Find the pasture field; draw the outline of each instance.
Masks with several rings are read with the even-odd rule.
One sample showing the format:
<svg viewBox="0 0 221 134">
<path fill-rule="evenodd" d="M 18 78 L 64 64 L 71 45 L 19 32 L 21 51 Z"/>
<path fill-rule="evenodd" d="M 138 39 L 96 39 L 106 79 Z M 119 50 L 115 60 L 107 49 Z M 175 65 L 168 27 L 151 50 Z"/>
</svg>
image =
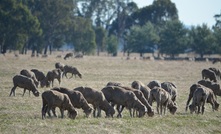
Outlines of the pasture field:
<svg viewBox="0 0 221 134">
<path fill-rule="evenodd" d="M 189 92 L 189 87 L 201 79 L 201 70 L 205 68 L 214 67 L 221 69 L 221 63 L 213 64 L 210 62 L 178 61 L 157 61 L 133 59 L 127 60 L 122 56 L 117 57 L 99 56 L 86 56 L 81 59 L 77 59 L 73 58 L 65 60 L 61 58 L 56 58 L 56 55 L 50 55 L 46 58 L 36 57 L 33 58 L 29 55 L 22 55 L 18 57 L 8 54 L 6 56 L 0 55 L 0 134 L 18 134 L 22 133 L 33 134 L 50 134 L 59 133 L 66 134 L 81 133 L 96 134 L 100 133 L 105 134 L 117 134 L 121 133 L 134 134 L 151 134 L 192 134 L 199 133 L 203 134 L 210 133 L 215 134 L 221 133 L 221 111 L 217 111 L 213 112 L 210 104 L 206 104 L 205 112 L 204 115 L 192 115 L 188 112 L 185 112 L 185 106 Z M 104 111 L 101 118 L 85 117 L 82 110 L 78 108 L 78 117 L 74 120 L 70 120 L 66 115 L 64 119 L 58 118 L 47 118 L 44 120 L 41 119 L 41 112 L 42 102 L 41 97 L 35 97 L 32 93 L 30 97 L 27 91 L 24 97 L 22 97 L 23 89 L 17 88 L 15 97 L 9 97 L 10 90 L 13 86 L 12 77 L 17 74 L 23 69 L 31 69 L 35 68 L 46 72 L 55 68 L 54 63 L 59 62 L 77 67 L 82 74 L 82 79 L 73 77 L 72 79 L 63 78 L 60 86 L 72 89 L 79 86 L 88 86 L 100 90 L 110 81 L 119 82 L 129 87 L 134 80 L 139 80 L 146 84 L 153 80 L 158 80 L 161 82 L 168 81 L 172 82 L 177 86 L 178 92 L 177 102 L 178 108 L 176 115 L 171 115 L 168 111 L 165 116 L 160 116 L 156 114 L 152 117 L 146 116 L 142 118 L 131 118 L 127 109 L 123 110 L 123 118 L 116 118 L 116 113 L 113 118 L 104 118 Z M 41 93 L 51 88 L 37 88 Z M 58 86 L 58 82 L 55 80 L 54 86 Z M 221 102 L 221 97 L 217 97 L 220 104 Z M 57 108 L 57 115 L 60 116 L 60 112 Z M 156 112 L 156 106 L 154 102 L 153 106 Z"/>
</svg>

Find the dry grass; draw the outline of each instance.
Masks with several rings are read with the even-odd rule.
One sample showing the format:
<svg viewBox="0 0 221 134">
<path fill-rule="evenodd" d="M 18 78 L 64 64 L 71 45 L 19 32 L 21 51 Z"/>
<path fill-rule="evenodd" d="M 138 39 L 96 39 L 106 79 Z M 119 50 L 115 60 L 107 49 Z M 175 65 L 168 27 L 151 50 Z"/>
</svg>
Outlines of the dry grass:
<svg viewBox="0 0 221 134">
<path fill-rule="evenodd" d="M 6 55 L 6 57 L 0 55 L 0 128 L 0 133 L 48 133 L 46 134 L 55 133 L 121 133 L 194 133 L 221 133 L 220 125 L 221 123 L 221 111 L 213 112 L 210 105 L 206 103 L 206 111 L 204 115 L 192 115 L 185 112 L 185 104 L 188 96 L 189 88 L 191 85 L 201 79 L 201 70 L 205 68 L 214 67 L 221 68 L 219 63 L 214 65 L 209 62 L 172 61 L 145 61 L 137 59 L 125 60 L 125 57 L 110 57 L 104 56 L 100 57 L 92 56 L 88 57 L 86 56 L 82 59 L 72 59 L 64 60 L 61 58 L 55 58 L 57 55 L 51 55 L 47 58 L 32 58 L 29 56 L 23 56 L 15 57 L 11 55 Z M 13 85 L 12 81 L 12 77 L 20 72 L 20 70 L 25 68 L 28 69 L 36 68 L 45 72 L 54 69 L 55 62 L 60 62 L 77 67 L 83 75 L 83 78 L 61 79 L 63 80 L 61 86 L 72 89 L 78 86 L 88 86 L 100 90 L 110 81 L 116 81 L 129 86 L 135 80 L 139 80 L 147 84 L 150 80 L 169 81 L 175 83 L 178 88 L 179 95 L 177 99 L 178 107 L 177 115 L 166 114 L 168 115 L 161 117 L 157 115 L 152 118 L 148 117 L 140 118 L 130 118 L 127 110 L 123 111 L 124 118 L 119 119 L 115 117 L 113 119 L 101 117 L 102 118 L 85 118 L 82 110 L 78 110 L 79 114 L 75 120 L 71 120 L 66 117 L 64 119 L 56 118 L 41 120 L 41 97 L 28 96 L 27 92 L 24 97 L 21 96 L 24 89 L 16 88 L 16 97 L 8 97 L 11 89 Z M 41 93 L 48 88 L 39 88 Z M 58 82 L 56 80 L 54 85 L 58 86 Z M 219 96 L 217 101 L 221 102 L 221 98 Z M 58 116 L 61 113 L 57 110 Z"/>
</svg>

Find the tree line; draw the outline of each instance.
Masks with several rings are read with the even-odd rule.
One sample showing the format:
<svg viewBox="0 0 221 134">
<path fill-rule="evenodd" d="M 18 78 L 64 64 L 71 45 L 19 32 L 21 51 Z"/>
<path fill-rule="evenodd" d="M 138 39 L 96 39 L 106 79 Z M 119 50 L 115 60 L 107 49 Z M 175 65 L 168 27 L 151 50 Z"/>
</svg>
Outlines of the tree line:
<svg viewBox="0 0 221 134">
<path fill-rule="evenodd" d="M 75 52 L 80 52 L 84 54 L 95 54 L 99 55 L 100 52 L 106 52 L 115 56 L 116 56 L 119 48 L 125 53 L 129 55 L 131 53 L 139 53 L 141 57 L 146 53 L 152 53 L 157 52 L 158 56 L 164 54 L 168 55 L 172 58 L 181 53 L 194 52 L 198 54 L 202 57 L 206 54 L 221 54 L 221 25 L 220 21 L 221 17 L 221 13 L 213 16 L 217 23 L 211 28 L 205 24 L 194 26 L 186 26 L 179 20 L 178 11 L 175 4 L 169 0 L 156 0 L 150 5 L 140 8 L 131 0 L 0 0 L 0 49 L 1 53 L 5 53 L 9 50 L 19 50 L 19 52 L 23 54 L 27 53 L 27 50 L 32 50 L 32 54 L 38 53 L 51 54 L 54 50 L 58 49 L 67 44 L 73 46 Z"/>
</svg>

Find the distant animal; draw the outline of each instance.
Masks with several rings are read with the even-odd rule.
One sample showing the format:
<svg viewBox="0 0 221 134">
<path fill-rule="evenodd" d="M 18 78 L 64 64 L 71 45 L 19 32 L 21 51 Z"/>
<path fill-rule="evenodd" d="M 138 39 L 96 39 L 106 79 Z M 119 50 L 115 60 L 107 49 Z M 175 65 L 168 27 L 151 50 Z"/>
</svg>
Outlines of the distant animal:
<svg viewBox="0 0 221 134">
<path fill-rule="evenodd" d="M 62 87 L 58 88 L 60 87 L 55 87 L 50 90 L 55 90 L 57 91 L 68 95 L 71 101 L 72 105 L 76 108 L 81 108 L 83 109 L 85 114 L 86 114 L 86 117 L 89 117 L 93 110 L 93 108 L 89 105 L 87 101 L 81 92 L 69 89 Z"/>
<path fill-rule="evenodd" d="M 211 81 L 217 82 L 216 74 L 214 73 L 215 72 L 209 69 L 203 69 L 201 73 L 202 75 L 202 79 L 206 79 L 204 80 L 209 79 Z"/>
<path fill-rule="evenodd" d="M 37 69 L 31 69 L 32 73 L 33 71 L 35 75 L 37 80 L 38 80 L 38 83 L 39 81 L 42 88 L 47 85 L 49 84 L 47 83 L 46 82 L 46 78 L 45 74 L 41 71 Z"/>
<path fill-rule="evenodd" d="M 108 86 L 121 86 L 124 85 L 118 82 L 109 82 L 105 85 Z"/>
<path fill-rule="evenodd" d="M 205 80 L 201 80 L 197 82 L 199 83 L 198 84 L 202 85 L 208 88 L 209 88 L 214 92 L 215 96 L 221 96 L 221 92 L 220 85 L 217 83 L 212 82 L 212 81 Z"/>
<path fill-rule="evenodd" d="M 136 109 L 138 112 L 138 117 L 143 117 L 145 115 L 146 109 L 145 105 L 140 102 L 140 101 L 132 91 L 128 91 L 122 88 L 123 87 L 115 86 L 107 86 L 100 90 L 104 93 L 105 97 L 107 100 L 109 102 L 116 105 L 120 105 L 129 109 L 130 115 L 132 117 L 133 117 L 132 113 L 132 109 Z M 118 113 L 118 117 L 122 117 L 121 112 L 119 108 L 117 108 Z"/>
<path fill-rule="evenodd" d="M 151 106 L 154 100 L 155 101 L 157 102 L 157 110 L 158 114 L 162 115 L 162 114 L 164 110 L 164 116 L 166 113 L 166 109 L 168 108 L 171 114 L 175 114 L 176 110 L 177 112 L 177 107 L 175 103 L 171 100 L 171 96 L 170 95 L 167 91 L 160 87 L 156 87 L 156 85 L 152 90 L 151 88 L 149 102 Z M 160 107 L 160 111 L 159 113 L 159 109 Z"/>
<path fill-rule="evenodd" d="M 55 64 L 55 68 L 58 69 L 59 69 L 63 72 L 64 71 L 64 67 L 65 65 L 59 62 L 56 62 Z"/>
<path fill-rule="evenodd" d="M 189 107 L 191 113 L 195 112 L 196 110 L 197 109 L 198 109 L 197 114 L 201 113 L 200 112 L 200 107 L 203 115 L 204 113 L 205 107 L 205 103 L 207 102 L 211 104 L 212 106 L 213 111 L 216 110 L 218 110 L 219 105 L 216 101 L 216 100 L 215 96 L 212 90 L 208 88 L 202 87 L 197 87 L 193 94 L 193 99 L 192 103 Z M 215 101 L 216 102 L 216 106 L 215 103 Z"/>
<path fill-rule="evenodd" d="M 115 111 L 113 107 L 109 104 L 104 95 L 102 92 L 92 88 L 88 87 L 78 87 L 73 90 L 81 92 L 84 96 L 88 103 L 92 104 L 94 108 L 93 116 L 96 117 L 101 117 L 101 110 L 104 110 L 106 114 L 106 117 L 113 117 L 113 116 L 115 113 Z M 97 116 L 96 113 L 96 109 L 97 111 Z"/>
<path fill-rule="evenodd" d="M 220 62 L 221 62 L 221 58 L 214 58 L 212 62 L 214 64 Z"/>
<path fill-rule="evenodd" d="M 65 61 L 67 58 L 73 57 L 73 53 L 69 52 L 71 53 L 67 53 L 64 58 Z"/>
<path fill-rule="evenodd" d="M 83 54 L 79 54 L 81 53 L 77 54 L 76 53 L 75 58 L 83 58 Z"/>
<path fill-rule="evenodd" d="M 64 111 L 67 110 L 68 110 L 68 114 L 69 118 L 74 119 L 76 118 L 77 114 L 77 112 L 73 106 L 67 94 L 64 94 L 54 90 L 47 90 L 42 93 L 42 119 L 44 119 L 46 115 L 47 112 L 50 117 L 51 117 L 50 111 L 51 109 L 55 117 L 57 117 L 55 110 L 55 109 L 57 106 L 60 110 L 61 114 L 61 118 L 65 117 L 64 116 Z"/>
<path fill-rule="evenodd" d="M 60 69 L 53 69 L 52 71 L 48 71 L 47 75 L 46 76 L 46 80 L 48 84 L 49 82 L 49 85 L 47 85 L 45 86 L 50 87 L 50 82 L 51 84 L 52 82 L 52 86 L 53 88 L 54 79 L 57 79 L 59 83 L 59 86 L 61 82 L 62 72 Z"/>
<path fill-rule="evenodd" d="M 20 74 L 28 77 L 32 79 L 33 79 L 33 80 L 35 84 L 37 88 L 39 84 L 39 83 L 36 77 L 34 72 L 31 71 L 26 69 L 22 69 L 20 72 Z"/>
<path fill-rule="evenodd" d="M 70 65 L 65 65 L 64 68 L 63 75 L 62 78 L 64 75 L 67 79 L 67 73 L 71 73 L 71 77 L 69 79 L 73 77 L 74 74 L 76 79 L 76 75 L 80 78 L 82 78 L 82 74 L 80 73 L 76 67 L 68 66 Z"/>
<path fill-rule="evenodd" d="M 167 91 L 170 95 L 171 97 L 171 99 L 174 103 L 176 101 L 177 93 L 178 95 L 177 90 L 175 84 L 174 84 L 171 82 L 163 82 L 162 84 L 161 82 L 161 87 Z"/>
<path fill-rule="evenodd" d="M 12 88 L 9 96 L 11 96 L 13 92 L 13 96 L 15 96 L 15 91 L 16 87 L 24 88 L 23 95 L 21 96 L 24 96 L 26 90 L 33 91 L 31 92 L 35 95 L 34 96 L 38 97 L 39 96 L 39 92 L 36 87 L 34 81 L 30 78 L 26 76 L 22 75 L 15 75 L 13 78 L 13 84 L 14 86 Z"/>
<path fill-rule="evenodd" d="M 161 87 L 161 85 L 160 81 L 156 80 L 152 80 L 154 81 L 150 81 L 147 85 L 150 89 L 154 88 L 155 86 L 160 87 Z"/>
</svg>

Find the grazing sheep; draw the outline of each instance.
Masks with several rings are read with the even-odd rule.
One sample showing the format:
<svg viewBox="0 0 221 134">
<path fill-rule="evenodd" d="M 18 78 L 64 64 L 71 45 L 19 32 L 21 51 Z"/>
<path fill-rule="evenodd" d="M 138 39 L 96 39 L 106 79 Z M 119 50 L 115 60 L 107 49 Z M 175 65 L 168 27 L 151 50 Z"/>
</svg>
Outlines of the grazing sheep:
<svg viewBox="0 0 221 134">
<path fill-rule="evenodd" d="M 44 119 L 47 111 L 49 116 L 51 116 L 50 111 L 51 110 L 52 110 L 55 117 L 57 117 L 56 113 L 55 112 L 55 108 L 58 107 L 59 107 L 61 114 L 61 118 L 65 117 L 64 116 L 64 110 L 68 110 L 68 114 L 69 118 L 74 119 L 76 118 L 77 114 L 77 112 L 71 103 L 71 102 L 67 94 L 64 94 L 54 90 L 47 90 L 42 93 L 42 119 Z"/>
<path fill-rule="evenodd" d="M 35 73 L 33 73 L 33 72 L 29 70 L 24 69 L 20 71 L 20 74 L 28 77 L 32 79 L 33 79 L 33 80 L 35 84 L 37 88 L 39 84 L 39 83 L 35 75 Z"/>
<path fill-rule="evenodd" d="M 40 71 L 37 69 L 31 69 L 32 73 L 33 71 L 35 75 L 37 80 L 38 80 L 38 83 L 39 81 L 42 88 L 47 85 L 50 85 L 46 83 L 46 78 L 45 74 L 41 71 Z"/>
<path fill-rule="evenodd" d="M 175 85 L 173 83 L 169 82 L 163 82 L 162 84 L 161 82 L 161 87 L 167 91 L 170 95 L 171 97 L 171 99 L 174 103 L 176 100 L 177 94 L 177 90 Z"/>
<path fill-rule="evenodd" d="M 131 85 L 132 87 L 141 91 L 144 95 L 147 100 L 149 100 L 150 92 L 151 89 L 145 85 L 140 81 L 133 81 Z"/>
<path fill-rule="evenodd" d="M 72 105 L 76 108 L 81 108 L 83 109 L 85 114 L 86 114 L 86 117 L 89 117 L 93 109 L 88 103 L 86 99 L 84 97 L 82 93 L 78 91 L 72 90 L 66 88 L 60 87 L 61 88 L 57 87 L 55 87 L 50 90 L 55 90 L 57 91 L 68 95 L 71 101 Z"/>
<path fill-rule="evenodd" d="M 206 87 L 211 89 L 213 91 L 215 95 L 220 96 L 221 96 L 221 92 L 220 85 L 218 83 L 214 83 L 210 81 L 206 80 L 202 80 L 198 81 L 198 84 L 200 84 Z"/>
<path fill-rule="evenodd" d="M 108 82 L 106 86 L 122 86 L 122 84 L 117 82 Z"/>
<path fill-rule="evenodd" d="M 81 79 L 82 77 L 82 75 L 81 74 L 76 67 L 68 66 L 70 65 L 65 65 L 64 68 L 63 77 L 65 75 L 67 79 L 67 73 L 71 73 L 72 75 L 69 79 L 73 77 L 74 74 L 76 79 L 76 75 L 78 75 Z"/>
<path fill-rule="evenodd" d="M 191 85 L 189 94 L 188 99 L 186 105 L 186 110 L 185 108 L 186 112 L 188 109 L 189 103 L 191 100 L 193 96 L 194 91 L 199 87 L 202 87 L 198 84 L 195 84 Z"/>
<path fill-rule="evenodd" d="M 221 73 L 219 69 L 215 68 L 211 68 L 213 67 L 209 68 L 209 70 L 211 70 L 215 73 L 217 78 L 220 80 L 221 78 Z"/>
<path fill-rule="evenodd" d="M 134 93 L 139 100 L 146 106 L 147 110 L 148 117 L 149 115 L 150 117 L 154 116 L 154 111 L 152 107 L 152 105 L 151 107 L 148 101 L 140 90 L 137 90 L 133 88 L 123 86 L 119 86 L 125 89 L 126 90 L 134 92 Z"/>
<path fill-rule="evenodd" d="M 67 58 L 73 57 L 73 53 L 69 52 L 71 53 L 67 53 L 64 58 L 65 61 Z"/>
<path fill-rule="evenodd" d="M 217 82 L 216 74 L 211 70 L 207 69 L 203 69 L 201 73 L 202 73 L 202 79 L 205 79 L 206 81 L 207 78 L 211 81 Z"/>
<path fill-rule="evenodd" d="M 157 102 L 157 110 L 158 114 L 162 115 L 163 109 L 164 111 L 164 116 L 166 113 L 166 108 L 168 108 L 171 114 L 175 114 L 176 110 L 177 110 L 177 106 L 175 104 L 171 99 L 170 95 L 167 91 L 160 87 L 154 87 L 150 92 L 150 97 L 149 102 L 151 106 L 154 100 L 155 101 Z M 160 108 L 160 113 L 159 110 L 159 106 Z"/>
<path fill-rule="evenodd" d="M 214 94 L 212 90 L 208 88 L 204 87 L 197 87 L 193 94 L 193 99 L 192 103 L 189 107 L 191 113 L 192 113 L 198 109 L 197 115 L 198 114 L 200 113 L 200 108 L 201 106 L 202 114 L 204 114 L 204 110 L 205 108 L 204 106 L 206 102 L 211 104 L 212 106 L 213 111 L 216 110 L 218 110 L 219 105 L 216 101 L 215 95 Z M 199 108 L 196 108 L 197 107 Z"/>
<path fill-rule="evenodd" d="M 60 86 L 61 80 L 62 75 L 61 77 L 62 73 L 63 72 L 59 69 L 53 69 L 52 71 L 48 71 L 47 75 L 46 76 L 46 80 L 48 84 L 49 82 L 49 85 L 45 85 L 48 87 L 50 87 L 50 82 L 52 83 L 52 88 L 53 86 L 54 79 L 57 79 L 59 83 Z"/>
<path fill-rule="evenodd" d="M 113 107 L 109 104 L 104 95 L 101 91 L 98 91 L 89 87 L 78 87 L 73 90 L 78 91 L 79 91 L 83 94 L 85 98 L 88 102 L 89 103 L 93 105 L 94 109 L 93 116 L 95 117 L 101 117 L 101 110 L 104 110 L 106 114 L 106 117 L 113 117 L 113 116 L 115 113 L 115 111 Z M 96 110 L 98 111 L 96 116 Z"/>
<path fill-rule="evenodd" d="M 129 109 L 130 115 L 132 118 L 132 108 L 136 109 L 139 113 L 138 112 L 138 117 L 143 117 L 145 115 L 146 109 L 146 108 L 140 101 L 132 91 L 128 91 L 122 88 L 123 87 L 115 86 L 106 86 L 101 90 L 104 94 L 108 102 L 110 102 L 117 105 L 120 105 Z M 122 117 L 121 114 L 122 110 L 121 112 L 118 108 L 118 117 Z"/>
<path fill-rule="evenodd" d="M 190 101 L 193 97 L 193 95 L 197 88 L 201 88 L 200 87 L 205 89 L 209 91 L 213 99 L 213 96 L 215 96 L 214 92 L 210 89 L 203 86 L 204 85 L 197 84 L 193 84 L 190 88 L 189 96 L 186 104 L 186 112 L 188 109 L 189 103 Z M 216 96 L 214 100 L 215 109 L 218 109 L 219 105 L 219 104 L 216 100 Z M 210 100 L 206 101 L 209 103 L 212 101 Z M 192 109 L 192 106 L 191 107 Z"/>
<path fill-rule="evenodd" d="M 59 62 L 55 63 L 55 68 L 58 69 L 59 69 L 63 72 L 64 71 L 64 67 L 65 65 Z"/>
<path fill-rule="evenodd" d="M 161 83 L 157 80 L 152 80 L 154 81 L 150 81 L 147 85 L 150 89 L 154 88 L 155 86 L 160 87 L 161 87 Z"/>
<path fill-rule="evenodd" d="M 11 96 L 12 92 L 15 97 L 15 91 L 16 87 L 24 88 L 23 95 L 21 96 L 24 96 L 26 90 L 32 91 L 35 96 L 38 97 L 39 95 L 39 93 L 35 85 L 33 80 L 30 78 L 26 76 L 22 75 L 15 75 L 13 78 L 13 84 L 14 84 L 13 88 L 12 88 L 9 96 Z M 30 91 L 29 94 L 30 96 Z"/>
</svg>

